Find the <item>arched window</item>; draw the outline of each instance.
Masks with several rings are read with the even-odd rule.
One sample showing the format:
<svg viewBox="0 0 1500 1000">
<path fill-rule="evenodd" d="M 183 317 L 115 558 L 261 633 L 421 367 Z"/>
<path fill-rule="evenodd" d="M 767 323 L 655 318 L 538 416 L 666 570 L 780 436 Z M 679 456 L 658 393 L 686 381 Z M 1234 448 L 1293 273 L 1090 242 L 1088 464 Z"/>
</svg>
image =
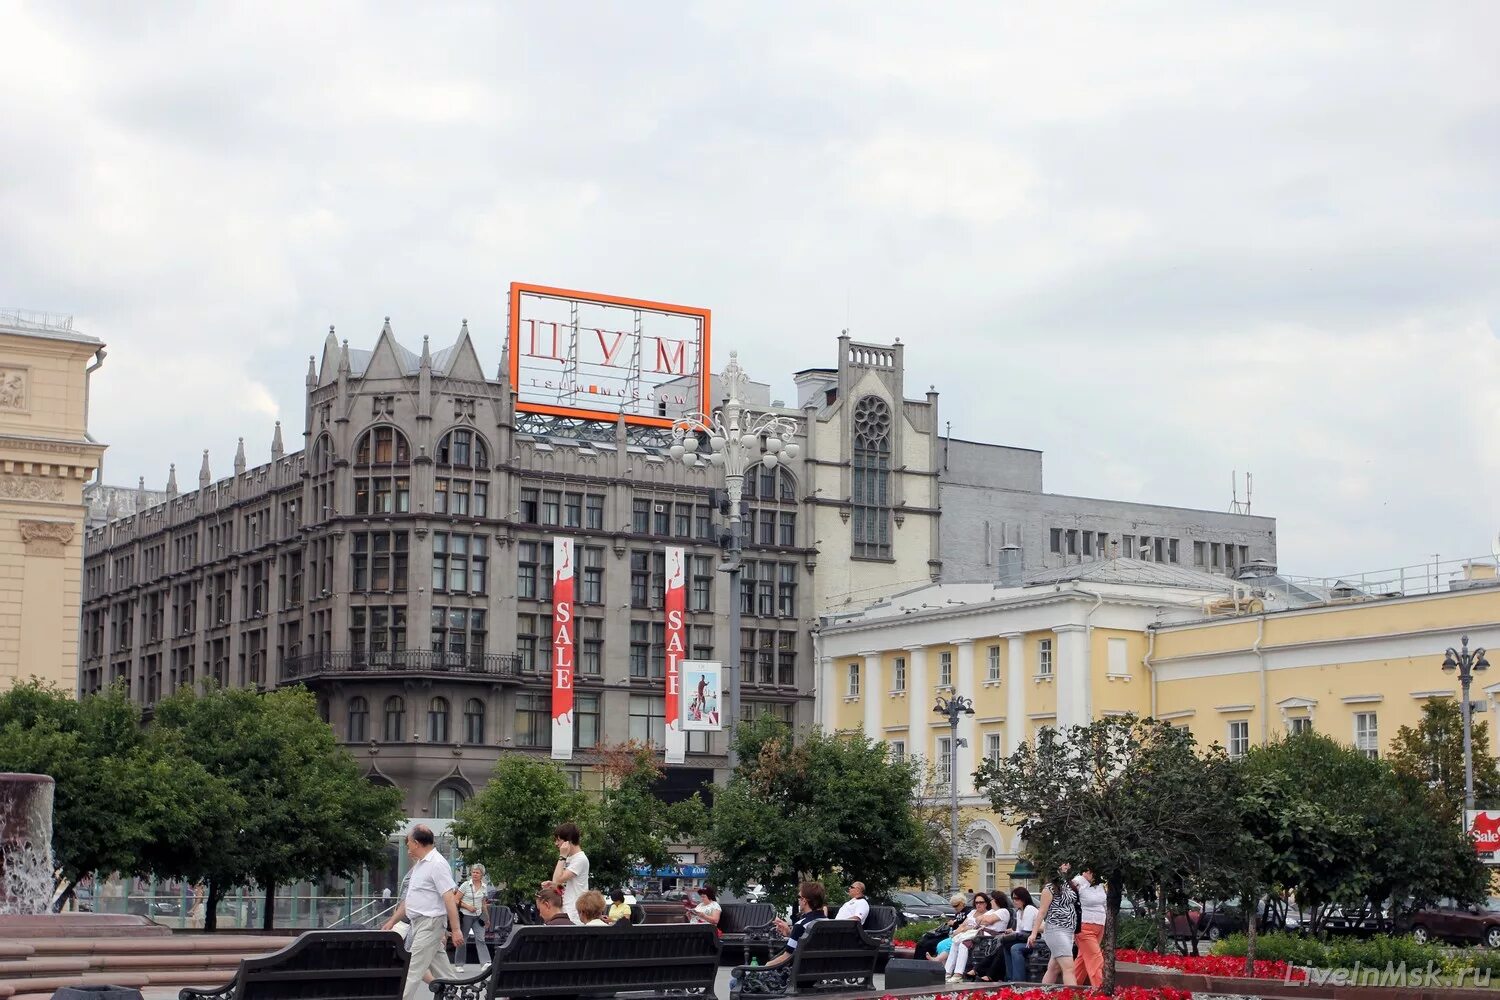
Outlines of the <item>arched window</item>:
<svg viewBox="0 0 1500 1000">
<path fill-rule="evenodd" d="M 476 698 L 471 698 L 466 701 L 464 711 L 464 720 L 465 742 L 471 744 L 481 744 L 485 742 L 484 734 L 485 708 L 483 702 Z"/>
<path fill-rule="evenodd" d="M 995 849 L 987 844 L 982 851 L 983 884 L 986 891 L 994 891 L 997 887 L 997 858 Z"/>
<path fill-rule="evenodd" d="M 405 733 L 405 707 L 404 700 L 399 696 L 391 696 L 384 702 L 384 738 L 386 742 L 403 742 Z"/>
<path fill-rule="evenodd" d="M 407 464 L 410 460 L 410 452 L 407 440 L 398 429 L 388 426 L 379 426 L 366 431 L 359 439 L 356 447 L 354 464 L 358 466 Z"/>
<path fill-rule="evenodd" d="M 362 743 L 368 739 L 368 703 L 365 697 L 357 696 L 350 699 L 348 706 L 347 723 L 347 741 L 351 743 Z"/>
<path fill-rule="evenodd" d="M 430 814 L 433 819 L 453 819 L 459 809 L 468 798 L 463 791 L 451 785 L 444 785 L 436 789 L 431 802 Z"/>
<path fill-rule="evenodd" d="M 311 471 L 315 476 L 332 471 L 333 452 L 331 439 L 326 433 L 318 437 L 313 446 Z"/>
<path fill-rule="evenodd" d="M 428 716 L 428 742 L 435 743 L 447 743 L 449 736 L 449 702 L 443 697 L 433 697 L 429 703 Z"/>
<path fill-rule="evenodd" d="M 411 452 L 405 436 L 395 427 L 381 426 L 372 428 L 360 437 L 355 453 L 355 464 L 363 472 L 354 478 L 355 514 L 376 514 L 405 513 L 410 511 L 410 478 L 393 467 L 408 465 Z"/>
<path fill-rule="evenodd" d="M 434 479 L 433 513 L 483 518 L 487 516 L 489 458 L 486 443 L 475 431 L 459 428 L 449 432 L 440 440 L 437 457 L 438 474 Z"/>
<path fill-rule="evenodd" d="M 863 396 L 857 402 L 854 409 L 853 446 L 852 533 L 854 557 L 888 559 L 891 555 L 890 469 L 891 465 L 891 410 L 884 400 L 875 396 Z"/>
</svg>

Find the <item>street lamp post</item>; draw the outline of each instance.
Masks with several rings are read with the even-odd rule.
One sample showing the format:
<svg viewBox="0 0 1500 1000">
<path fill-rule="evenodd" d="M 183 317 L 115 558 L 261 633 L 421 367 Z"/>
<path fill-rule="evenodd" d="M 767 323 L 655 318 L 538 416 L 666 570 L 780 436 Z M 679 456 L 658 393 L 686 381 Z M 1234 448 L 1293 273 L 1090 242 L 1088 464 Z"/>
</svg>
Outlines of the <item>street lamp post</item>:
<svg viewBox="0 0 1500 1000">
<path fill-rule="evenodd" d="M 741 398 L 748 379 L 732 350 L 728 364 L 720 377 L 727 397 L 721 409 L 713 413 L 692 413 L 673 421 L 670 455 L 691 468 L 703 462 L 723 471 L 728 502 L 729 530 L 724 562 L 718 567 L 730 577 L 728 661 L 724 664 L 724 729 L 730 770 L 738 764 L 733 739 L 739 715 L 739 669 L 741 634 L 740 574 L 743 531 L 741 512 L 745 476 L 758 464 L 768 470 L 796 459 L 801 449 L 793 440 L 799 428 L 795 420 L 778 414 L 754 414 L 745 412 Z"/>
<path fill-rule="evenodd" d="M 939 696 L 933 712 L 947 717 L 950 729 L 950 764 L 949 768 L 950 802 L 950 893 L 959 892 L 959 859 L 958 750 L 961 745 L 966 745 L 966 741 L 961 742 L 957 734 L 960 716 L 974 714 L 972 702 L 969 698 L 957 695 L 946 698 Z"/>
<path fill-rule="evenodd" d="M 1480 646 L 1471 652 L 1468 647 L 1469 637 L 1465 634 L 1461 639 L 1461 649 L 1448 648 L 1441 668 L 1446 672 L 1457 670 L 1461 684 L 1462 699 L 1463 748 L 1465 780 L 1465 812 L 1475 809 L 1475 801 L 1473 779 L 1470 692 L 1473 673 L 1488 669 L 1489 665 L 1485 656 L 1486 650 Z"/>
</svg>

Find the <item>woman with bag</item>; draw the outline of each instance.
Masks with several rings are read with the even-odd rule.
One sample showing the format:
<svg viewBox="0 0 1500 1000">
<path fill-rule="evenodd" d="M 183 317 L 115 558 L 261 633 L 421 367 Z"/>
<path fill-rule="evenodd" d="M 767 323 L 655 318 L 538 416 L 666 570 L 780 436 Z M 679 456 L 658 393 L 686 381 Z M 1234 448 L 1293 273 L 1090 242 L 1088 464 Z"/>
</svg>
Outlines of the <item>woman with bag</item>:
<svg viewBox="0 0 1500 1000">
<path fill-rule="evenodd" d="M 1039 935 L 1043 937 L 1051 956 L 1042 980 L 1043 984 L 1056 984 L 1060 979 L 1064 985 L 1076 986 L 1073 956 L 1074 934 L 1077 923 L 1077 895 L 1066 877 L 1071 865 L 1063 863 L 1043 892 L 1040 904 L 1041 918 L 1034 926 L 1028 938 L 1028 944 L 1034 944 Z"/>
<path fill-rule="evenodd" d="M 489 894 L 494 888 L 486 879 L 486 869 L 481 863 L 474 863 L 470 869 L 471 879 L 463 883 L 459 889 L 458 911 L 464 943 L 454 949 L 454 963 L 458 971 L 462 971 L 467 956 L 468 942 L 475 927 L 479 928 L 478 934 L 481 964 L 483 964 L 483 929 L 487 922 L 486 914 Z"/>
<path fill-rule="evenodd" d="M 1028 947 L 1028 938 L 1037 921 L 1039 912 L 1030 892 L 1026 887 L 1018 885 L 1013 887 L 1011 895 L 1017 910 L 1015 926 L 1016 930 L 1002 939 L 1002 953 L 1005 959 L 1003 980 L 1013 982 L 1023 982 L 1028 980 L 1025 953 Z"/>
<path fill-rule="evenodd" d="M 971 948 L 972 961 L 975 977 L 982 981 L 993 982 L 997 974 L 1004 978 L 1008 947 L 1006 943 L 1013 931 L 1015 919 L 1010 900 L 1002 891 L 993 892 L 991 914 L 994 918 Z"/>
<path fill-rule="evenodd" d="M 947 984 L 963 982 L 968 968 L 972 946 L 982 937 L 998 934 L 999 930 L 992 931 L 1000 917 L 991 910 L 991 901 L 987 893 L 975 893 L 971 912 L 952 937 L 952 941 L 945 963 Z"/>
</svg>

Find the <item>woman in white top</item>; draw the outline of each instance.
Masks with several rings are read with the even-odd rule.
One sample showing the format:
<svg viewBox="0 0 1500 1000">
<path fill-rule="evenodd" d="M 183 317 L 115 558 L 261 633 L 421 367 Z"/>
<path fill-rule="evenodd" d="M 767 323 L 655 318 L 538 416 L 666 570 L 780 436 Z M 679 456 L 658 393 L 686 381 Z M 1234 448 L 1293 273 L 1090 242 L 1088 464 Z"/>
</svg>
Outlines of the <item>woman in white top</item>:
<svg viewBox="0 0 1500 1000">
<path fill-rule="evenodd" d="M 707 923 L 715 927 L 716 931 L 722 914 L 722 908 L 716 899 L 716 890 L 711 885 L 705 885 L 696 890 L 700 900 L 697 906 L 693 906 L 687 914 L 689 923 Z"/>
<path fill-rule="evenodd" d="M 963 982 L 968 968 L 968 963 L 972 942 L 980 936 L 998 935 L 1004 931 L 1009 923 L 1009 910 L 997 911 L 991 908 L 991 900 L 985 892 L 975 893 L 970 914 L 953 936 L 953 941 L 948 953 L 945 965 L 948 983 Z"/>
<path fill-rule="evenodd" d="M 1025 952 L 1027 939 L 1036 922 L 1039 912 L 1030 892 L 1025 886 L 1013 886 L 1011 897 L 1017 911 L 1016 929 L 1020 936 L 1013 939 L 1003 949 L 1005 960 L 1005 981 L 1022 982 L 1027 981 Z"/>
<path fill-rule="evenodd" d="M 1095 879 L 1093 871 L 1086 869 L 1072 880 L 1078 895 L 1081 912 L 1081 926 L 1076 938 L 1078 953 L 1078 984 L 1102 986 L 1103 974 L 1103 959 L 1101 946 L 1106 913 L 1107 889 Z"/>
</svg>

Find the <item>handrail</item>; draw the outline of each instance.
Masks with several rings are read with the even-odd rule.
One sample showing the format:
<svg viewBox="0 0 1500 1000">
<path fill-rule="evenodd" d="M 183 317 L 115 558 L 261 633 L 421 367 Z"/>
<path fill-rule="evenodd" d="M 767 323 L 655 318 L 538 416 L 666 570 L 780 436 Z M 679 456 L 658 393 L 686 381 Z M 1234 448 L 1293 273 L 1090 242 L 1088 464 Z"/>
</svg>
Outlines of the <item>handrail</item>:
<svg viewBox="0 0 1500 1000">
<path fill-rule="evenodd" d="M 386 652 L 339 650 L 286 657 L 282 660 L 280 678 L 285 683 L 324 675 L 373 674 L 441 674 L 474 675 L 489 677 L 515 677 L 519 672 L 519 657 L 513 654 L 499 654 L 476 652 L 454 652 L 410 649 Z"/>
<path fill-rule="evenodd" d="M 373 919 L 378 919 L 387 915 L 395 910 L 399 902 L 383 898 L 372 899 L 372 900 L 329 925 L 327 929 L 337 929 L 342 925 L 353 922 L 357 918 L 361 918 L 365 910 L 378 904 L 386 904 L 378 913 L 373 914 Z"/>
</svg>

